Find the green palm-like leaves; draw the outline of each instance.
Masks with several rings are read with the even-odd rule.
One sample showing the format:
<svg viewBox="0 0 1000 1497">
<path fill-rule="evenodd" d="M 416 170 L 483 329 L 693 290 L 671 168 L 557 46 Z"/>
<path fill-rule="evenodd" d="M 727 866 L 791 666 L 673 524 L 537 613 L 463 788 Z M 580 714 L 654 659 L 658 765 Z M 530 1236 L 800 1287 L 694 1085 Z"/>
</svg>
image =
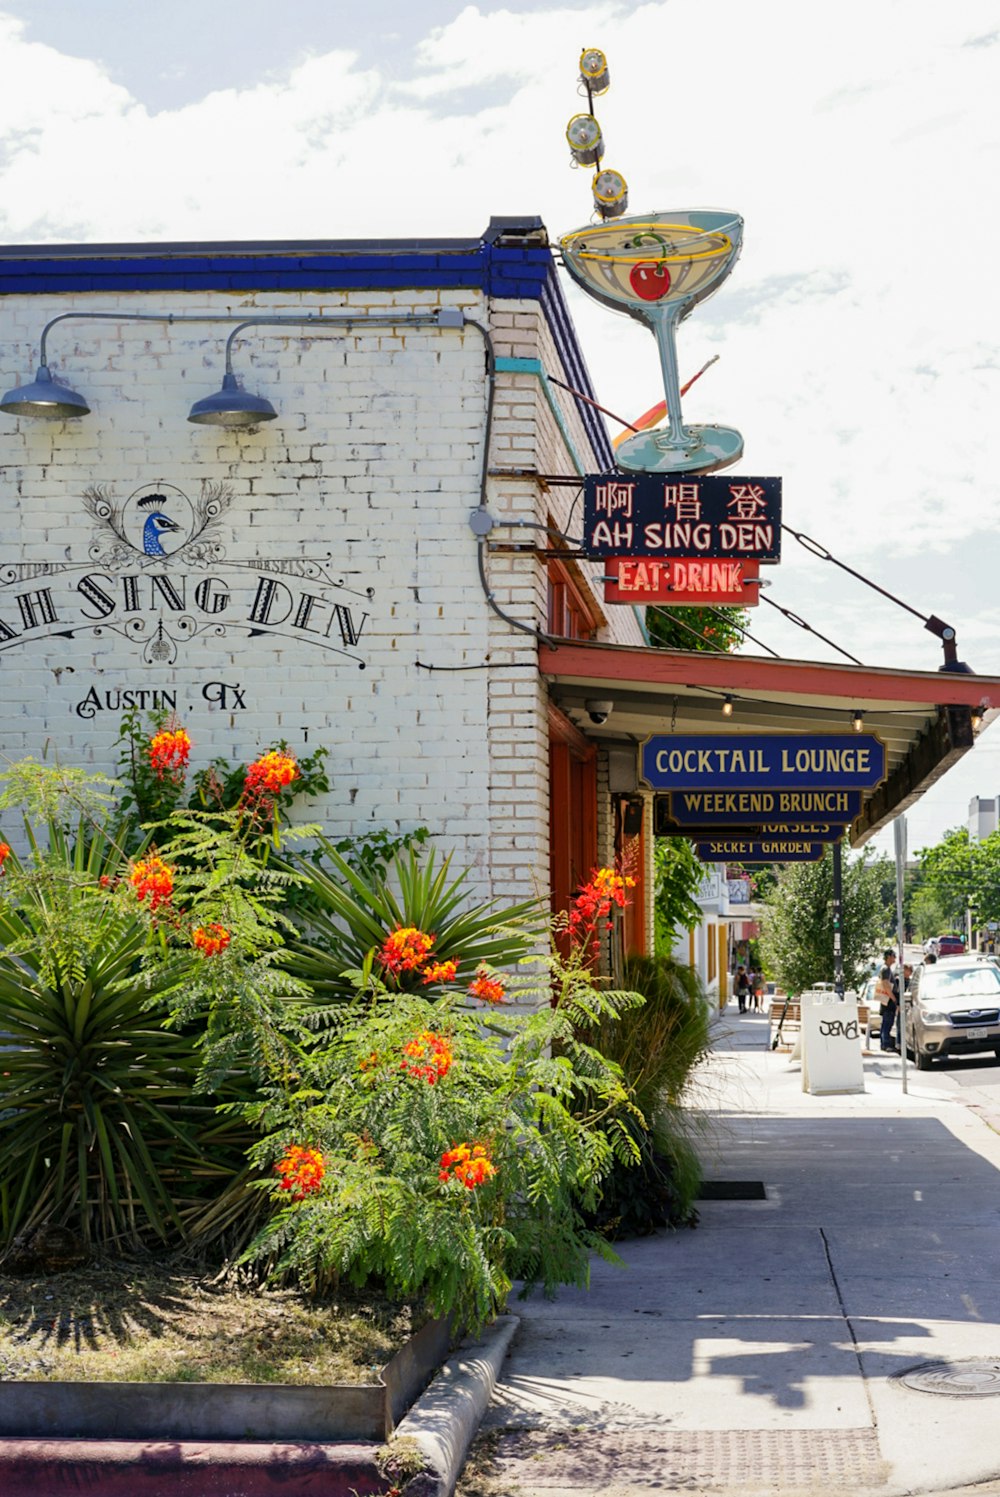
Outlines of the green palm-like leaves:
<svg viewBox="0 0 1000 1497">
<path fill-rule="evenodd" d="M 148 942 L 148 926 L 115 895 L 114 884 L 124 866 L 118 849 L 100 832 L 82 830 L 72 838 L 56 824 L 49 824 L 47 846 L 40 847 L 29 827 L 30 858 L 7 860 L 0 895 L 0 1237 L 5 1242 L 41 1222 L 70 1225 L 86 1241 L 132 1246 L 151 1234 L 163 1239 L 182 1232 L 182 1219 L 196 1211 L 201 1179 L 218 1172 L 225 1150 L 206 1151 L 198 1139 L 219 1122 L 211 1101 L 192 1097 L 200 1063 L 196 1037 L 163 1027 L 155 1011 L 157 998 L 178 978 L 168 963 L 160 973 L 141 964 Z"/>
<path fill-rule="evenodd" d="M 467 873 L 450 874 L 450 856 L 438 865 L 433 850 L 421 860 L 412 849 L 395 857 L 387 875 L 365 875 L 353 868 L 323 837 L 319 841 L 327 866 L 300 859 L 295 863 L 304 885 L 306 910 L 301 939 L 294 943 L 289 966 L 310 984 L 320 1002 L 352 999 L 355 989 L 346 973 L 362 968 L 366 954 L 397 928 L 413 926 L 435 937 L 433 960 L 458 962 L 455 984 L 466 985 L 482 962 L 495 968 L 518 963 L 536 944 L 543 926 L 536 901 L 501 907 L 495 902 L 470 905 Z M 421 983 L 418 974 L 403 974 L 398 986 L 416 991 Z"/>
</svg>

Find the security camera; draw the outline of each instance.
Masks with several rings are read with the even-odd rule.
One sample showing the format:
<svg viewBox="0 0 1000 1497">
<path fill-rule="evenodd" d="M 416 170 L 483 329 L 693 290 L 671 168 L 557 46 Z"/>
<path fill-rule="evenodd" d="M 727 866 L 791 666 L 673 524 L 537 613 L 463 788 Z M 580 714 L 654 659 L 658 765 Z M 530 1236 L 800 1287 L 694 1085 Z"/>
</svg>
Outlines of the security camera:
<svg viewBox="0 0 1000 1497">
<path fill-rule="evenodd" d="M 591 722 L 597 725 L 604 724 L 614 708 L 614 700 L 600 700 L 590 699 L 584 703 Z"/>
</svg>

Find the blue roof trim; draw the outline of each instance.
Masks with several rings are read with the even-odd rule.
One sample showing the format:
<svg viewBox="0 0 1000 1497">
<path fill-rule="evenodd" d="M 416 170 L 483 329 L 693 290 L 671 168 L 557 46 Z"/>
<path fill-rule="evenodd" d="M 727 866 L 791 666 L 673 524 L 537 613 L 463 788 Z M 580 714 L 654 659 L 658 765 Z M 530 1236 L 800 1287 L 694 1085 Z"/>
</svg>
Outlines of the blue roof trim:
<svg viewBox="0 0 1000 1497">
<path fill-rule="evenodd" d="M 554 263 L 552 263 L 540 299 L 542 309 L 550 325 L 563 366 L 567 382 L 583 393 L 595 398 L 593 384 L 580 347 Z M 577 408 L 597 460 L 599 472 L 612 471 L 617 466 L 613 450 L 601 413 L 584 401 L 576 401 Z"/>
<path fill-rule="evenodd" d="M 481 290 L 491 297 L 540 299 L 552 264 L 551 251 L 544 245 L 493 244 L 483 240 L 346 246 L 323 242 L 303 245 L 194 245 L 10 247 L 0 248 L 0 295 L 36 295 L 104 291 L 202 290 L 243 292 L 268 289 L 317 290 L 441 288 Z"/>
</svg>

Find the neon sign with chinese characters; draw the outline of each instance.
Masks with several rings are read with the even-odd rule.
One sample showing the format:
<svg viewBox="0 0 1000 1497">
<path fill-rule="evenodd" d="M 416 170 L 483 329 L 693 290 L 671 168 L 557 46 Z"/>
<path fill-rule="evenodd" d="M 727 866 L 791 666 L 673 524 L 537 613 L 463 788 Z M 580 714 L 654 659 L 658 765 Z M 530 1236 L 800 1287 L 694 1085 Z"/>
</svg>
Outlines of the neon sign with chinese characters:
<svg viewBox="0 0 1000 1497">
<path fill-rule="evenodd" d="M 709 476 L 682 480 L 678 475 L 613 473 L 585 477 L 584 551 L 593 558 L 652 558 L 693 559 L 716 558 L 773 563 L 781 559 L 781 478 Z"/>
</svg>

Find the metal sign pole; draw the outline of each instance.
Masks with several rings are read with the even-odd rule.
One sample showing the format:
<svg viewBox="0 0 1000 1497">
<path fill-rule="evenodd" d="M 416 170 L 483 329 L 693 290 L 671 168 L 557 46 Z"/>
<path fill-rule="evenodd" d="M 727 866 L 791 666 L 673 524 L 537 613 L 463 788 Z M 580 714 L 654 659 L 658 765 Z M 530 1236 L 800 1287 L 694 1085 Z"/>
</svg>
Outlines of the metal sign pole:
<svg viewBox="0 0 1000 1497">
<path fill-rule="evenodd" d="M 903 1094 L 908 1092 L 906 1032 L 906 1001 L 904 966 L 904 941 L 905 933 L 903 913 L 903 897 L 905 866 L 907 851 L 906 818 L 902 814 L 894 821 L 894 843 L 896 867 L 896 902 L 898 953 L 897 971 L 899 983 L 901 1076 Z"/>
<path fill-rule="evenodd" d="M 838 840 L 833 845 L 833 944 L 834 966 L 834 986 L 837 997 L 843 1001 L 845 995 L 844 984 L 842 933 L 842 842 Z"/>
</svg>

